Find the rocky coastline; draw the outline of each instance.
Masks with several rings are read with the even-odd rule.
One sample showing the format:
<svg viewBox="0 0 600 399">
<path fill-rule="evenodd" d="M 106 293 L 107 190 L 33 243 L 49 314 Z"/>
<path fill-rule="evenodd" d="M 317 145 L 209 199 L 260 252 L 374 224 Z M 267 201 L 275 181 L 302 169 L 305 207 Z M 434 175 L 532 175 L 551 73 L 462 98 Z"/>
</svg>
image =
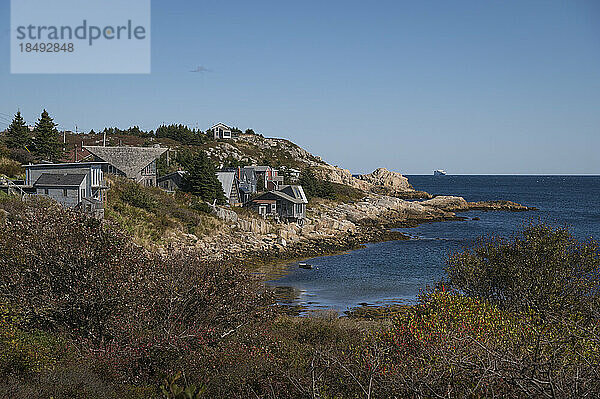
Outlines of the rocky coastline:
<svg viewBox="0 0 600 399">
<path fill-rule="evenodd" d="M 213 212 L 223 223 L 223 227 L 213 236 L 200 238 L 190 234 L 181 234 L 172 241 L 169 250 L 193 249 L 199 251 L 206 259 L 219 261 L 226 260 L 242 264 L 254 269 L 267 265 L 320 256 L 332 255 L 360 248 L 369 243 L 397 240 L 405 240 L 410 237 L 392 229 L 400 227 L 414 227 L 423 223 L 456 220 L 465 220 L 458 213 L 474 210 L 522 212 L 536 209 L 509 201 L 467 202 L 463 197 L 447 196 L 438 196 L 423 200 L 409 200 L 370 192 L 360 201 L 345 203 L 340 203 L 324 200 L 313 200 L 310 205 L 305 224 L 301 226 L 294 224 L 282 224 L 260 218 L 248 212 L 236 212 L 230 208 L 214 207 Z"/>
</svg>

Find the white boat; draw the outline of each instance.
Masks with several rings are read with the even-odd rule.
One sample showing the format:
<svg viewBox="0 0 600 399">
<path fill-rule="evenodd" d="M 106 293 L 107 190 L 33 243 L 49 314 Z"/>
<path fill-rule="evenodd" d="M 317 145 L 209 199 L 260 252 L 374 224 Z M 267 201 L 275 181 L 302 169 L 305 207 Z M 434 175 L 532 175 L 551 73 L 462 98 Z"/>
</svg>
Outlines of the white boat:
<svg viewBox="0 0 600 399">
<path fill-rule="evenodd" d="M 447 175 L 447 172 L 445 170 L 439 169 L 438 170 L 434 170 L 434 176 L 443 176 Z"/>
</svg>

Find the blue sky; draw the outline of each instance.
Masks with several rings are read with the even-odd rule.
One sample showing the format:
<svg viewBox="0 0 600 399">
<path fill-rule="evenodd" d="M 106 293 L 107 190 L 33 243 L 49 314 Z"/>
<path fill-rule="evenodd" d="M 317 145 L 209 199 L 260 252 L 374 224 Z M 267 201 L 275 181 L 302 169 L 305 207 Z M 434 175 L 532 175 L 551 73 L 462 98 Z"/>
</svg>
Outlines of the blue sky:
<svg viewBox="0 0 600 399">
<path fill-rule="evenodd" d="M 600 174 L 600 3 L 596 1 L 336 1 L 152 1 L 152 73 L 148 75 L 11 75 L 9 57 L 10 2 L 1 0 L 0 63 L 0 129 L 7 125 L 1 117 L 20 108 L 27 121 L 34 122 L 44 106 L 62 127 L 99 130 L 106 126 L 155 128 L 162 123 L 183 123 L 204 129 L 219 121 L 243 128 L 251 127 L 265 135 L 288 138 L 330 162 L 357 172 L 367 172 L 381 166 L 407 174 L 428 173 L 440 167 L 454 173 Z M 208 71 L 192 72 L 200 66 Z"/>
</svg>

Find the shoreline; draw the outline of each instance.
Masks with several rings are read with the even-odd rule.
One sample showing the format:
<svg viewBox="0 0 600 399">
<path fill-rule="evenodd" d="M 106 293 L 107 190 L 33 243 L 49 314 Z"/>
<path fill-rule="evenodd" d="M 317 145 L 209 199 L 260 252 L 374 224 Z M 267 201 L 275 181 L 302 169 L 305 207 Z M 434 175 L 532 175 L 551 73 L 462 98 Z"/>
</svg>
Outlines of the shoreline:
<svg viewBox="0 0 600 399">
<path fill-rule="evenodd" d="M 370 244 L 393 241 L 405 241 L 412 240 L 411 236 L 405 233 L 392 230 L 398 228 L 414 228 L 427 223 L 462 221 L 469 220 L 469 217 L 455 215 L 431 219 L 430 218 L 392 221 L 387 223 L 368 227 L 370 234 L 355 234 L 351 236 L 368 238 L 355 245 L 340 245 L 334 249 L 330 247 L 315 252 L 311 251 L 306 252 L 284 251 L 284 259 L 273 256 L 269 258 L 255 257 L 246 260 L 247 265 L 251 265 L 251 271 L 259 275 L 262 282 L 274 291 L 286 289 L 295 290 L 294 286 L 282 286 L 270 284 L 292 273 L 291 265 L 300 261 L 323 257 L 337 256 L 348 253 L 364 248 Z M 359 318 L 384 318 L 404 310 L 412 305 L 405 303 L 406 299 L 396 298 L 391 300 L 389 304 L 381 304 L 368 302 L 353 304 L 347 304 L 346 310 L 334 310 L 340 317 Z M 516 212 L 524 212 L 538 209 L 534 207 L 525 207 L 510 201 L 484 201 L 486 202 L 469 203 L 468 209 L 457 209 L 453 212 L 462 213 L 473 211 L 488 212 L 493 211 Z M 331 311 L 329 308 L 313 309 L 296 302 L 297 298 L 290 298 L 290 303 L 286 304 L 282 302 L 283 296 L 277 295 L 277 307 L 287 314 L 301 317 L 312 312 Z M 373 235 L 374 232 L 383 234 L 380 236 Z M 335 238 L 325 241 L 332 242 Z M 479 220 L 478 216 L 472 220 Z M 397 300 L 398 303 L 391 303 Z"/>
</svg>

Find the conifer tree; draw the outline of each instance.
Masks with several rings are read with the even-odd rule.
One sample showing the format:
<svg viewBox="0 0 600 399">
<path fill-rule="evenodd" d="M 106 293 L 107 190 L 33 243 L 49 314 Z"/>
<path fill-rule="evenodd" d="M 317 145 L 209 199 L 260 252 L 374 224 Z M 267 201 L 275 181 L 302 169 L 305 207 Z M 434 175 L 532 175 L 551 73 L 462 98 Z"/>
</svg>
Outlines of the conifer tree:
<svg viewBox="0 0 600 399">
<path fill-rule="evenodd" d="M 35 138 L 33 143 L 35 152 L 37 156 L 43 159 L 54 161 L 58 160 L 63 155 L 62 146 L 59 137 L 59 133 L 53 120 L 45 109 L 44 109 L 39 120 L 36 124 L 34 131 Z"/>
<path fill-rule="evenodd" d="M 212 204 L 215 199 L 219 204 L 223 204 L 226 200 L 222 186 L 216 176 L 215 168 L 212 162 L 204 152 L 200 151 L 191 158 L 185 165 L 188 172 L 185 176 L 184 181 L 184 189 L 198 196 L 203 200 Z"/>
<path fill-rule="evenodd" d="M 9 148 L 22 149 L 29 144 L 30 140 L 29 131 L 27 126 L 19 110 L 15 115 L 13 120 L 10 125 L 7 131 L 6 138 L 6 143 Z"/>
</svg>

